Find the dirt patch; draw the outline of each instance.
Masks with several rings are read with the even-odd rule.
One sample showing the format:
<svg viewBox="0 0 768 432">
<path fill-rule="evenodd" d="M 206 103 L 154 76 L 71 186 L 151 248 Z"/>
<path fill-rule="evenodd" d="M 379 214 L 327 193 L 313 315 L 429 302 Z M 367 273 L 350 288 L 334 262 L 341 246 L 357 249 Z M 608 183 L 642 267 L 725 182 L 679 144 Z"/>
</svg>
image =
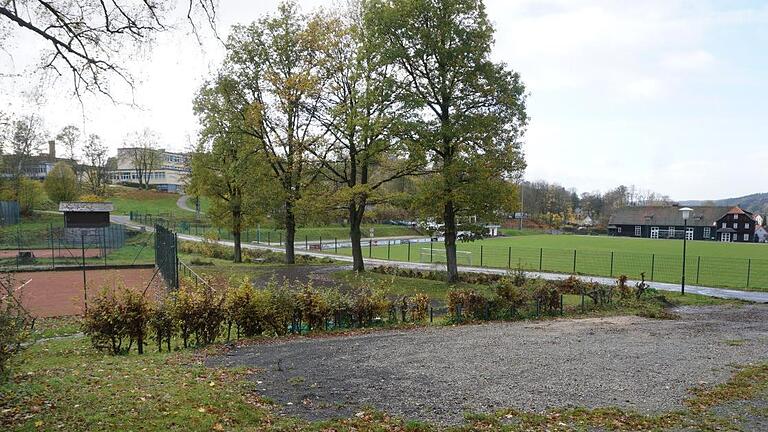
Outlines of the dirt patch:
<svg viewBox="0 0 768 432">
<path fill-rule="evenodd" d="M 83 277 L 83 272 L 78 270 L 54 271 L 19 273 L 14 274 L 15 279 L 20 283 L 32 280 L 19 293 L 24 305 L 34 316 L 39 317 L 69 316 L 82 314 L 84 302 Z M 98 290 L 106 284 L 112 284 L 122 281 L 127 287 L 143 291 L 151 279 L 155 270 L 151 268 L 139 269 L 95 270 L 86 270 L 86 282 L 89 295 L 95 295 Z M 155 280 L 151 289 L 152 293 L 156 292 L 161 284 L 159 275 Z"/>
<path fill-rule="evenodd" d="M 364 406 L 371 406 L 406 418 L 449 424 L 460 423 L 464 412 L 488 412 L 507 407 L 538 411 L 553 407 L 599 407 L 616 406 L 644 412 L 680 409 L 691 387 L 725 382 L 733 372 L 733 366 L 768 359 L 768 305 L 680 310 L 681 319 L 659 321 L 633 317 L 506 323 L 452 327 L 436 327 L 407 332 L 389 331 L 350 337 L 335 337 L 317 340 L 310 339 L 247 347 L 208 360 L 211 366 L 244 366 L 260 368 L 264 371 L 252 377 L 260 393 L 276 401 L 285 414 L 317 419 L 352 415 Z M 728 340 L 745 340 L 739 347 L 728 344 Z"/>
</svg>

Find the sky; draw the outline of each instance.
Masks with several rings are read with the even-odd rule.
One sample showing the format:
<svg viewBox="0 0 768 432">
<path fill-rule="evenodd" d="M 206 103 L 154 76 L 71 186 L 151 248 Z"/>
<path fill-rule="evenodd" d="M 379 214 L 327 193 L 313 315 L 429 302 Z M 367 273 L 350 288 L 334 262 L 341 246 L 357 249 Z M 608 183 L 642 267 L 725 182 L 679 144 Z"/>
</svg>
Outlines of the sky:
<svg viewBox="0 0 768 432">
<path fill-rule="evenodd" d="M 526 180 L 545 180 L 582 191 L 607 190 L 619 184 L 634 185 L 679 199 L 715 199 L 768 191 L 768 180 L 762 173 L 768 162 L 768 21 L 768 1 L 646 0 L 641 2 L 614 0 L 486 0 L 488 13 L 497 31 L 492 57 L 520 73 L 529 92 L 528 111 L 531 118 L 523 145 L 528 165 L 525 175 Z M 0 110 L 15 112 L 39 111 L 51 133 L 68 124 L 76 124 L 88 133 L 98 133 L 114 151 L 130 132 L 148 127 L 158 131 L 163 148 L 184 151 L 196 138 L 197 122 L 192 110 L 192 99 L 197 89 L 219 66 L 225 52 L 218 41 L 207 34 L 200 45 L 181 22 L 178 31 L 159 35 L 152 51 L 127 61 L 138 83 L 133 96 L 138 107 L 115 104 L 103 98 L 87 97 L 82 105 L 67 92 L 66 80 L 44 85 L 44 98 L 32 104 L 25 91 L 36 78 L 30 71 L 39 59 L 40 42 L 17 32 L 0 54 Z M 278 0 L 220 0 L 217 29 L 225 37 L 233 23 L 248 23 L 276 10 Z M 319 0 L 299 0 L 304 12 L 333 2 Z"/>
</svg>

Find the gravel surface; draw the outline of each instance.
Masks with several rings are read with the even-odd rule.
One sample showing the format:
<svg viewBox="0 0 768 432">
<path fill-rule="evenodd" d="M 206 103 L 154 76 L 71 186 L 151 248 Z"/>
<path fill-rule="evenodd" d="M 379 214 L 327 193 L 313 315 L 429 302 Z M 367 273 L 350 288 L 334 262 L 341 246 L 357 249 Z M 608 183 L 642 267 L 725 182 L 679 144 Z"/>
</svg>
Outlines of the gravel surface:
<svg viewBox="0 0 768 432">
<path fill-rule="evenodd" d="M 681 408 L 690 387 L 725 382 L 732 374 L 734 365 L 765 361 L 768 357 L 768 305 L 737 306 L 678 309 L 681 319 L 664 321 L 630 317 L 507 323 L 453 327 L 437 327 L 407 331 L 386 331 L 357 336 L 297 340 L 242 348 L 208 361 L 211 366 L 251 366 L 265 370 L 252 377 L 261 393 L 281 405 L 284 414 L 316 419 L 354 415 L 361 407 L 370 406 L 407 418 L 447 424 L 461 423 L 464 411 L 486 412 L 505 407 L 533 410 L 573 406 L 594 407 L 617 406 L 644 412 L 652 412 Z"/>
</svg>

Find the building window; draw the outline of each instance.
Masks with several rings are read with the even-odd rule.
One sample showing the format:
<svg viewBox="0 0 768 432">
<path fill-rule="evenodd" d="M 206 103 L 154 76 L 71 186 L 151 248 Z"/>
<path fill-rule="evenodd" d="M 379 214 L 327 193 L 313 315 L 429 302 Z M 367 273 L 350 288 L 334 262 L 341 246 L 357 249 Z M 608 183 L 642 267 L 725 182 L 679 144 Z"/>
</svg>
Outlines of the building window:
<svg viewBox="0 0 768 432">
<path fill-rule="evenodd" d="M 736 222 L 733 223 L 733 228 L 736 229 L 738 229 L 738 223 Z"/>
<path fill-rule="evenodd" d="M 736 221 L 738 221 L 738 214 L 734 214 L 733 216 L 733 220 Z"/>
<path fill-rule="evenodd" d="M 658 239 L 659 235 L 659 228 L 657 227 L 652 227 L 650 237 L 653 239 Z"/>
<path fill-rule="evenodd" d="M 727 227 L 725 221 L 724 223 L 723 221 L 722 226 L 723 229 Z"/>
<path fill-rule="evenodd" d="M 620 226 L 618 227 L 617 228 L 617 232 L 620 233 L 622 232 L 622 227 Z"/>
<path fill-rule="evenodd" d="M 710 238 L 711 230 L 709 227 L 705 227 L 703 231 L 703 237 L 706 238 Z"/>
<path fill-rule="evenodd" d="M 745 223 L 744 226 L 744 228 L 748 230 L 750 229 L 750 225 L 749 223 Z"/>
<path fill-rule="evenodd" d="M 640 235 L 641 237 L 641 226 L 635 226 L 635 233 L 634 235 L 639 237 Z"/>
<path fill-rule="evenodd" d="M 694 234 L 694 229 L 692 228 L 687 228 L 686 231 L 685 236 L 686 234 L 686 240 L 693 240 Z"/>
<path fill-rule="evenodd" d="M 746 242 L 750 241 L 749 240 L 749 235 L 750 234 L 747 233 L 743 234 L 743 240 Z"/>
<path fill-rule="evenodd" d="M 669 227 L 668 230 L 668 237 L 670 238 L 674 238 L 675 236 L 675 227 Z"/>
</svg>

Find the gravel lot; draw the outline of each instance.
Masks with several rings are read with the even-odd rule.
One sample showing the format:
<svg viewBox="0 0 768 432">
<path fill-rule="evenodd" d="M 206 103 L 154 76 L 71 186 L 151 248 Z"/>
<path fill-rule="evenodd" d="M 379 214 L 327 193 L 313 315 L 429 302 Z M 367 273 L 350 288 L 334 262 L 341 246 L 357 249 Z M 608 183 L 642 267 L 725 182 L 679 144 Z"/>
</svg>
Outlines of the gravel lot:
<svg viewBox="0 0 768 432">
<path fill-rule="evenodd" d="M 539 411 L 551 407 L 583 406 L 590 407 L 618 406 L 648 412 L 680 408 L 689 388 L 723 382 L 732 375 L 734 365 L 768 360 L 768 304 L 737 307 L 685 308 L 678 310 L 681 320 L 664 321 L 629 317 L 508 323 L 381 332 L 358 336 L 298 340 L 242 348 L 208 361 L 211 366 L 248 366 L 265 369 L 252 377 L 261 393 L 281 405 L 285 414 L 315 419 L 353 415 L 361 407 L 370 406 L 407 418 L 448 424 L 461 423 L 464 411 L 486 412 L 505 407 Z"/>
</svg>

